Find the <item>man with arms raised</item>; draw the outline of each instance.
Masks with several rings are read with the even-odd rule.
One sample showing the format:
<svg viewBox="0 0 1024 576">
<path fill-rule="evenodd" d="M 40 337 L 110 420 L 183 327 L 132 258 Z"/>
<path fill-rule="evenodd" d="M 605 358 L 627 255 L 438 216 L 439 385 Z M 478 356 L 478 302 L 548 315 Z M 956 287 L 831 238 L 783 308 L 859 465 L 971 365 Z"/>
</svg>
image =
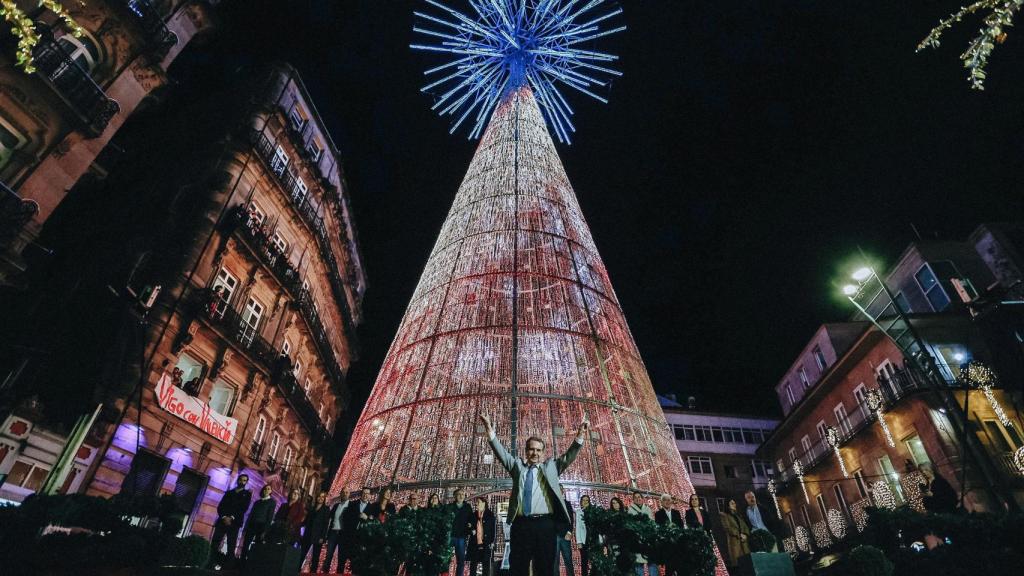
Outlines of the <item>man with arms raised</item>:
<svg viewBox="0 0 1024 576">
<path fill-rule="evenodd" d="M 578 428 L 575 440 L 562 457 L 545 459 L 545 442 L 536 436 L 526 440 L 525 458 L 514 457 L 498 440 L 490 419 L 485 415 L 479 415 L 484 425 L 493 451 L 513 480 L 507 519 L 511 524 L 510 576 L 528 576 L 532 562 L 534 575 L 553 574 L 557 550 L 556 524 L 568 525 L 570 521 L 558 476 L 571 465 L 583 444 L 589 427 L 585 418 Z"/>
</svg>

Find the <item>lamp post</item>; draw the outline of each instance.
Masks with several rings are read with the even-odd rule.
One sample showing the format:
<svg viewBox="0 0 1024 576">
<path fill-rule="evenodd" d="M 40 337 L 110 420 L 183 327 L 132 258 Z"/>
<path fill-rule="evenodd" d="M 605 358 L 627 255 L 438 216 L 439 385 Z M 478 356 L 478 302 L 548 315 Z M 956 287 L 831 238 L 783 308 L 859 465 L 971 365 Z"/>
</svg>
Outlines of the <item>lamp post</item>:
<svg viewBox="0 0 1024 576">
<path fill-rule="evenodd" d="M 856 283 L 843 285 L 842 292 L 861 314 L 868 319 L 900 349 L 911 366 L 924 375 L 924 380 L 933 397 L 937 398 L 946 411 L 955 437 L 963 438 L 963 448 L 983 477 L 986 491 L 996 503 L 1014 510 L 1018 508 L 1014 499 L 1004 494 L 996 480 L 995 468 L 989 455 L 973 436 L 967 433 L 966 410 L 962 410 L 950 388 L 940 374 L 932 356 L 903 309 L 884 281 L 871 266 L 864 266 L 853 272 L 850 278 Z M 967 468 L 966 458 L 961 458 L 961 467 Z"/>
</svg>

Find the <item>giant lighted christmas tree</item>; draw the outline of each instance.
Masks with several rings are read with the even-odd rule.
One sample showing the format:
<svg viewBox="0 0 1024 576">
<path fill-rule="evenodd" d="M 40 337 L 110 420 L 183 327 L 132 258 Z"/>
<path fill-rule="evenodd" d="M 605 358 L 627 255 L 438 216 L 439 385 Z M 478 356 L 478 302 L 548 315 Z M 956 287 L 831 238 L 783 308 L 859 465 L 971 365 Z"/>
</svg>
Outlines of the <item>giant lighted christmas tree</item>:
<svg viewBox="0 0 1024 576">
<path fill-rule="evenodd" d="M 422 495 L 464 487 L 470 495 L 492 495 L 492 506 L 504 498 L 511 483 L 503 468 L 493 458 L 477 414 L 489 413 L 505 445 L 518 450 L 531 434 L 546 439 L 550 454 L 564 452 L 584 415 L 591 421 L 591 438 L 562 479 L 573 502 L 584 492 L 605 506 L 611 495 L 636 488 L 650 494 L 686 497 L 694 491 L 581 210 L 545 124 L 545 119 L 561 140 L 569 140 L 571 111 L 560 89 L 570 87 L 592 95 L 603 84 L 596 76 L 618 75 L 604 64 L 616 57 L 578 47 L 587 41 L 622 28 L 600 31 L 598 24 L 621 12 L 619 8 L 599 13 L 603 0 L 471 0 L 472 17 L 427 0 L 447 16 L 416 15 L 435 26 L 416 30 L 441 39 L 441 44 L 413 47 L 454 54 L 452 61 L 427 72 L 440 78 L 426 87 L 440 90 L 436 109 L 461 121 L 474 118 L 471 134 L 484 133 L 376 381 L 331 490 L 333 497 L 366 486 L 395 485 L 400 498 L 412 490 Z"/>
</svg>

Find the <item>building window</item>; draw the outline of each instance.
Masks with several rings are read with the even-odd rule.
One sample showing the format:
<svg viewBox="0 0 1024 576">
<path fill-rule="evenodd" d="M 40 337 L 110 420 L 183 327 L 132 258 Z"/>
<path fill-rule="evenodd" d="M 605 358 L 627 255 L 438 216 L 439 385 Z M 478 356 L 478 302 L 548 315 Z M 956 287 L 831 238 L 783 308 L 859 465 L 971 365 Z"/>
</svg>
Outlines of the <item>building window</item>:
<svg viewBox="0 0 1024 576">
<path fill-rule="evenodd" d="M 240 337 L 245 345 L 249 345 L 258 333 L 261 319 L 265 309 L 263 305 L 253 298 L 249 298 L 242 318 L 242 322 L 240 328 Z"/>
<path fill-rule="evenodd" d="M 28 141 L 26 137 L 0 117 L 0 168 L 6 165 L 15 151 L 23 147 Z"/>
<path fill-rule="evenodd" d="M 785 471 L 785 467 L 784 462 L 781 458 L 776 460 L 776 467 L 778 472 L 781 473 Z"/>
<path fill-rule="evenodd" d="M 291 344 L 289 340 L 285 338 L 282 344 L 282 353 L 286 356 L 290 356 L 291 350 Z"/>
<path fill-rule="evenodd" d="M 208 477 L 194 470 L 187 468 L 183 468 L 179 474 L 173 492 L 173 497 L 177 506 L 178 510 L 185 512 L 191 517 L 194 512 L 204 493 L 208 482 Z M 187 530 L 187 522 L 182 528 L 183 533 Z"/>
<path fill-rule="evenodd" d="M 798 371 L 798 375 L 801 382 L 804 388 L 804 389 L 808 389 L 812 386 L 808 377 L 804 366 L 801 366 Z"/>
<path fill-rule="evenodd" d="M 308 396 L 312 386 L 312 384 L 311 380 L 307 377 L 306 379 L 305 377 L 303 384 L 303 388 Z"/>
<path fill-rule="evenodd" d="M 299 104 L 297 102 L 290 112 L 289 117 L 293 128 L 301 131 L 305 126 L 308 120 L 308 116 Z"/>
<path fill-rule="evenodd" d="M 235 388 L 222 380 L 218 380 L 211 390 L 208 402 L 210 409 L 219 414 L 230 416 L 233 411 L 235 397 L 236 393 Z"/>
<path fill-rule="evenodd" d="M 221 268 L 218 273 L 212 287 L 216 295 L 217 289 L 220 288 L 219 296 L 220 302 L 217 307 L 218 317 L 223 317 L 224 312 L 226 311 L 231 302 L 232 296 L 238 285 L 238 279 L 225 268 Z"/>
<path fill-rule="evenodd" d="M 827 513 L 827 506 L 823 494 L 819 493 L 816 497 L 816 501 L 821 515 L 822 520 L 826 520 L 826 522 L 828 518 Z"/>
<path fill-rule="evenodd" d="M 703 496 L 698 496 L 699 504 L 704 511 L 709 511 L 707 498 Z"/>
<path fill-rule="evenodd" d="M 816 428 L 819 434 L 819 438 L 824 441 L 827 435 L 827 424 L 823 421 L 819 421 L 816 426 Z"/>
<path fill-rule="evenodd" d="M 868 490 L 866 482 L 864 478 L 862 470 L 856 470 L 853 474 L 858 491 L 859 496 L 863 499 L 868 497 Z"/>
<path fill-rule="evenodd" d="M 921 466 L 925 464 L 932 464 L 923 445 L 923 443 L 918 435 L 913 435 L 904 441 L 909 451 L 914 462 L 917 466 Z"/>
<path fill-rule="evenodd" d="M 1018 433 L 1011 427 L 1004 427 L 998 420 L 992 419 L 983 420 L 984 428 L 990 439 L 991 445 L 1001 452 L 1006 453 L 1011 452 L 1021 445 L 1021 439 Z"/>
<path fill-rule="evenodd" d="M 174 385 L 182 389 L 191 396 L 195 396 L 199 394 L 202 385 L 205 368 L 205 364 L 184 353 L 179 356 L 179 358 L 172 373 L 172 380 Z"/>
<path fill-rule="evenodd" d="M 738 478 L 738 471 L 736 466 L 730 465 L 725 465 L 723 468 L 725 478 L 729 479 L 733 479 Z"/>
<path fill-rule="evenodd" d="M 820 347 L 821 346 L 815 346 L 812 351 L 813 356 L 820 372 L 824 372 L 827 367 L 827 363 L 824 355 Z"/>
<path fill-rule="evenodd" d="M 266 430 L 267 421 L 265 417 L 261 414 L 258 418 L 257 424 L 253 436 L 253 440 L 254 444 L 262 444 L 265 436 Z"/>
<path fill-rule="evenodd" d="M 280 440 L 280 436 L 278 432 L 274 431 L 271 435 L 270 445 L 268 452 L 268 459 L 272 459 L 276 461 L 277 455 L 279 448 Z"/>
<path fill-rule="evenodd" d="M 271 243 L 278 252 L 278 253 L 282 254 L 286 253 L 288 246 L 287 240 L 281 235 L 279 231 L 275 231 L 271 239 Z"/>
<path fill-rule="evenodd" d="M 253 229 L 257 229 L 263 225 L 266 220 L 266 215 L 263 209 L 259 205 L 252 201 L 249 205 L 247 212 L 247 226 Z"/>
<path fill-rule="evenodd" d="M 895 295 L 894 300 L 897 307 L 900 312 L 906 313 L 910 313 L 910 307 L 909 302 L 904 293 L 901 291 Z"/>
<path fill-rule="evenodd" d="M 289 470 L 292 464 L 294 457 L 294 450 L 291 445 L 287 445 L 285 448 L 283 463 L 283 467 L 285 470 Z"/>
<path fill-rule="evenodd" d="M 5 483 L 24 488 L 35 492 L 39 490 L 49 473 L 50 469 L 40 464 L 17 460 L 9 472 L 6 479 Z"/>
<path fill-rule="evenodd" d="M 674 426 L 673 429 L 676 440 L 684 440 L 684 428 L 681 426 Z"/>
<path fill-rule="evenodd" d="M 933 311 L 938 312 L 945 310 L 950 305 L 950 299 L 933 270 L 931 264 L 923 264 L 915 275 L 915 279 L 928 300 Z"/>
<path fill-rule="evenodd" d="M 271 162 L 270 168 L 276 175 L 281 176 L 283 175 L 288 165 L 289 158 L 282 146 L 277 145 L 275 151 L 274 156 Z"/>
<path fill-rule="evenodd" d="M 755 478 L 774 478 L 774 470 L 773 470 L 770 462 L 759 460 L 752 460 L 751 463 L 752 476 Z M 781 459 L 777 464 L 782 464 Z"/>
<path fill-rule="evenodd" d="M 791 385 L 787 383 L 785 389 L 788 401 L 788 405 L 791 409 L 795 404 L 795 400 L 793 391 Z"/>
<path fill-rule="evenodd" d="M 891 462 L 890 456 L 884 454 L 878 461 L 880 471 L 888 485 L 896 500 L 897 504 L 903 503 L 905 499 L 901 485 L 899 481 L 899 476 Z"/>
<path fill-rule="evenodd" d="M 796 462 L 797 460 L 797 454 L 796 449 L 795 447 L 791 447 L 788 451 L 788 455 L 790 463 L 792 464 Z"/>
<path fill-rule="evenodd" d="M 322 155 L 323 151 L 323 147 L 320 143 L 318 138 L 315 137 L 308 142 L 306 149 L 310 156 L 310 160 L 315 163 L 319 161 Z"/>
<path fill-rule="evenodd" d="M 299 378 L 303 367 L 302 362 L 298 359 L 296 359 L 293 364 L 293 373 L 297 380 Z"/>
<path fill-rule="evenodd" d="M 122 481 L 120 494 L 131 497 L 137 497 L 156 496 L 163 483 L 166 474 L 170 466 L 169 460 L 146 450 L 139 450 L 132 460 L 129 472 Z"/>
<path fill-rule="evenodd" d="M 843 438 L 848 437 L 852 432 L 852 427 L 844 404 L 841 402 L 835 406 L 833 411 L 837 422 L 837 427 Z"/>
<path fill-rule="evenodd" d="M 853 394 L 859 409 L 866 420 L 870 415 L 870 411 L 866 397 L 866 387 L 862 382 L 854 389 Z"/>
<path fill-rule="evenodd" d="M 691 474 L 713 475 L 712 461 L 710 457 L 688 456 L 687 458 L 688 464 Z"/>
<path fill-rule="evenodd" d="M 801 439 L 801 445 L 804 451 L 804 457 L 805 459 L 803 463 L 806 464 L 813 458 L 812 449 L 812 443 L 808 435 L 804 435 Z"/>
<path fill-rule="evenodd" d="M 850 515 L 849 508 L 845 499 L 845 497 L 842 491 L 840 484 L 834 484 L 833 487 L 833 492 L 836 499 L 845 515 L 849 517 Z"/>
<path fill-rule="evenodd" d="M 57 39 L 57 43 L 63 48 L 71 60 L 75 62 L 84 72 L 91 73 L 100 59 L 98 46 L 95 41 L 87 34 L 77 38 L 70 34 L 66 34 Z"/>
<path fill-rule="evenodd" d="M 292 192 L 292 200 L 296 205 L 301 206 L 306 198 L 308 190 L 308 186 L 301 177 L 296 177 L 294 186 Z"/>
</svg>

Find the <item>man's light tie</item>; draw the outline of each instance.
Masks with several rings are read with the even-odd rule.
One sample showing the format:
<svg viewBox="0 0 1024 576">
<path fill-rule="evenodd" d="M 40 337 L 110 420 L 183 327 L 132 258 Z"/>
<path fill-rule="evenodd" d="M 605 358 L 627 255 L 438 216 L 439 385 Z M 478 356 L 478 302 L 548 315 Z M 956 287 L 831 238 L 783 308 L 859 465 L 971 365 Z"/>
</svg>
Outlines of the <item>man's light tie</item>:
<svg viewBox="0 0 1024 576">
<path fill-rule="evenodd" d="M 535 467 L 530 466 L 526 478 L 524 489 L 523 515 L 528 516 L 531 514 L 533 486 L 535 470 Z"/>
</svg>

